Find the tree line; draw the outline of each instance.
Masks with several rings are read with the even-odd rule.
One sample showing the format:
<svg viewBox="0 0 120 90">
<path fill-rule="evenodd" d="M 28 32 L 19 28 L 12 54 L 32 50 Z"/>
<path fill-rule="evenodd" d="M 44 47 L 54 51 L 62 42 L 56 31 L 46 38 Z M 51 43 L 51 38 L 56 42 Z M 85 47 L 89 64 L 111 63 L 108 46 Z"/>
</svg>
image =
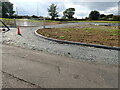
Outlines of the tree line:
<svg viewBox="0 0 120 90">
<path fill-rule="evenodd" d="M 87 20 L 120 20 L 120 16 L 118 15 L 108 14 L 110 15 L 100 14 L 99 11 L 95 10 L 94 10 L 90 12 L 89 16 L 84 19 Z M 66 19 L 73 20 L 71 19 L 75 20 L 76 19 L 72 16 L 75 14 L 75 8 L 70 8 L 66 9 L 64 12 L 63 10 L 63 15 L 62 19 Z M 53 4 L 50 6 L 49 6 L 48 10 L 49 14 L 52 18 L 50 19 L 56 19 L 54 18 L 59 16 L 57 10 L 57 5 Z M 55 15 L 54 13 L 55 11 Z"/>
<path fill-rule="evenodd" d="M 35 16 L 37 15 L 29 16 L 20 16 L 15 14 L 15 11 L 13 11 L 13 4 L 9 2 L 2 2 L 2 4 L 1 3 L 0 5 L 2 5 L 2 12 L 1 11 L 0 14 L 2 13 L 2 16 L 4 18 L 30 18 L 28 19 L 33 18 L 43 18 L 43 16 Z M 120 20 L 120 16 L 118 15 L 108 14 L 110 15 L 100 14 L 99 11 L 95 10 L 94 10 L 90 12 L 89 16 L 84 19 L 85 20 Z M 63 11 L 63 16 L 60 18 L 63 20 L 77 20 L 77 18 L 74 18 L 75 10 L 75 8 L 67 8 L 67 9 Z M 59 12 L 57 10 L 57 5 L 53 4 L 52 4 L 47 8 L 48 12 L 48 13 L 51 18 L 45 18 L 48 19 L 52 19 L 53 20 L 58 19 L 59 15 Z"/>
</svg>

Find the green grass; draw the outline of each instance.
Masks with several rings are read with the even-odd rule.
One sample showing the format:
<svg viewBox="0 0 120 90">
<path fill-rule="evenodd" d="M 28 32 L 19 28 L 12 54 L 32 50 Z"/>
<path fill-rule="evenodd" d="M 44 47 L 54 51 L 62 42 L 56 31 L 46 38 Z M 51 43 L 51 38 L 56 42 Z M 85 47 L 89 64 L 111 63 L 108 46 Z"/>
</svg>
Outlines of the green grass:
<svg viewBox="0 0 120 90">
<path fill-rule="evenodd" d="M 61 21 L 62 22 L 90 22 L 103 23 L 119 23 L 119 21 L 102 21 L 96 20 L 98 21 L 92 20 L 94 21 L 90 20 L 92 21 L 88 20 L 90 21 Z M 40 20 L 28 19 L 28 21 L 37 22 L 42 22 L 44 20 Z M 45 21 L 48 22 L 60 22 L 60 21 L 48 20 Z M 14 20 L 14 19 L 4 18 L 0 18 L 0 19 L 5 20 Z M 17 20 L 25 20 L 23 19 L 15 19 Z"/>
<path fill-rule="evenodd" d="M 63 39 L 65 38 L 65 36 L 61 36 L 58 38 Z"/>
<path fill-rule="evenodd" d="M 46 22 L 90 22 L 103 23 L 119 23 L 119 21 L 58 21 L 50 20 L 46 20 Z M 34 20 L 30 19 L 32 20 L 28 19 L 31 21 L 40 22 L 43 20 Z"/>
<path fill-rule="evenodd" d="M 119 23 L 119 21 L 59 21 L 49 20 L 45 20 L 48 22 L 90 22 L 103 23 Z"/>
<path fill-rule="evenodd" d="M 8 26 L 14 26 L 14 19 L 5 18 L 0 18 L 1 19 L 2 19 L 3 22 Z"/>
<path fill-rule="evenodd" d="M 64 22 L 90 22 L 103 23 L 119 23 L 119 21 L 61 21 Z"/>
<path fill-rule="evenodd" d="M 2 20 L 13 20 L 15 19 L 4 18 L 0 18 Z"/>
</svg>

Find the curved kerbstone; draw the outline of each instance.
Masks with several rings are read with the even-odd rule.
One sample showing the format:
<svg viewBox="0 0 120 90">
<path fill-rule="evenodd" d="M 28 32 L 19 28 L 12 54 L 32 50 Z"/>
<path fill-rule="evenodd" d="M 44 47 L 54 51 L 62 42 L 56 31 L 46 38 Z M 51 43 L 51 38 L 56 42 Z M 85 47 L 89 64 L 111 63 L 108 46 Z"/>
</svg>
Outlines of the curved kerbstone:
<svg viewBox="0 0 120 90">
<path fill-rule="evenodd" d="M 54 41 L 61 44 L 66 44 L 79 45 L 92 47 L 101 48 L 114 50 L 118 50 L 119 52 L 120 48 L 118 47 L 114 47 L 102 45 L 91 44 L 83 43 L 76 42 L 63 40 L 53 39 L 55 38 L 49 38 L 40 34 L 37 33 L 38 30 L 37 30 L 33 33 L 35 33 L 35 35 L 48 40 Z"/>
</svg>

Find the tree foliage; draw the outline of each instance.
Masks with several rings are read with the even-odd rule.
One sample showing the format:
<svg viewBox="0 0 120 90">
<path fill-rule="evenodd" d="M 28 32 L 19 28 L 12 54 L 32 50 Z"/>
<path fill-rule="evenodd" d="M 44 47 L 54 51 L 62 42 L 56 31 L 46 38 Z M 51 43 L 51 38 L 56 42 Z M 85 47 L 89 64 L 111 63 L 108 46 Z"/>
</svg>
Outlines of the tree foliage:
<svg viewBox="0 0 120 90">
<path fill-rule="evenodd" d="M 112 18 L 113 16 L 113 14 L 110 14 L 105 16 L 108 18 Z"/>
<path fill-rule="evenodd" d="M 50 7 L 49 5 L 48 12 L 51 17 L 51 19 L 55 19 L 55 17 L 58 17 L 57 6 L 58 5 L 53 4 L 52 3 Z"/>
<path fill-rule="evenodd" d="M 103 18 L 107 16 L 104 14 L 100 14 L 100 18 Z"/>
<path fill-rule="evenodd" d="M 13 12 L 13 4 L 9 2 L 2 2 L 2 17 L 4 18 L 8 17 L 12 17 L 15 12 L 14 10 Z"/>
<path fill-rule="evenodd" d="M 113 20 L 118 21 L 120 21 L 120 15 L 115 15 L 111 18 L 113 18 Z"/>
<path fill-rule="evenodd" d="M 62 17 L 65 18 L 67 17 L 68 19 L 75 18 L 73 16 L 75 13 L 75 8 L 70 8 L 66 9 L 63 13 L 64 16 Z"/>
<path fill-rule="evenodd" d="M 98 20 L 100 16 L 100 13 L 98 11 L 94 10 L 95 11 L 91 11 L 89 15 L 89 19 L 94 20 Z"/>
</svg>

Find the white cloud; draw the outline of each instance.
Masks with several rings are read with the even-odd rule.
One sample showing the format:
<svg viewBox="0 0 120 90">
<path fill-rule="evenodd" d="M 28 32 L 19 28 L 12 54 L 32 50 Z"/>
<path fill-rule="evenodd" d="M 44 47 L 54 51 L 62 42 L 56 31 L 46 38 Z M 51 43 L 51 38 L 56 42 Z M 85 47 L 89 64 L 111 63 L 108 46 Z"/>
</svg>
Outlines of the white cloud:
<svg viewBox="0 0 120 90">
<path fill-rule="evenodd" d="M 65 2 L 64 5 L 65 9 L 61 12 L 59 13 L 62 15 L 63 15 L 63 11 L 68 8 L 75 8 L 75 13 L 74 17 L 77 18 L 81 18 L 86 17 L 87 14 L 88 16 L 89 9 L 85 7 L 81 6 L 83 5 L 78 5 L 77 3 L 77 5 L 69 1 L 70 2 Z"/>
<path fill-rule="evenodd" d="M 112 7 L 104 11 L 100 11 L 100 13 L 108 15 L 109 14 L 113 14 L 118 15 L 118 6 L 114 6 L 116 7 Z"/>
<path fill-rule="evenodd" d="M 108 13 L 114 13 L 118 14 L 118 6 L 114 7 L 113 7 L 105 11 Z"/>
</svg>

